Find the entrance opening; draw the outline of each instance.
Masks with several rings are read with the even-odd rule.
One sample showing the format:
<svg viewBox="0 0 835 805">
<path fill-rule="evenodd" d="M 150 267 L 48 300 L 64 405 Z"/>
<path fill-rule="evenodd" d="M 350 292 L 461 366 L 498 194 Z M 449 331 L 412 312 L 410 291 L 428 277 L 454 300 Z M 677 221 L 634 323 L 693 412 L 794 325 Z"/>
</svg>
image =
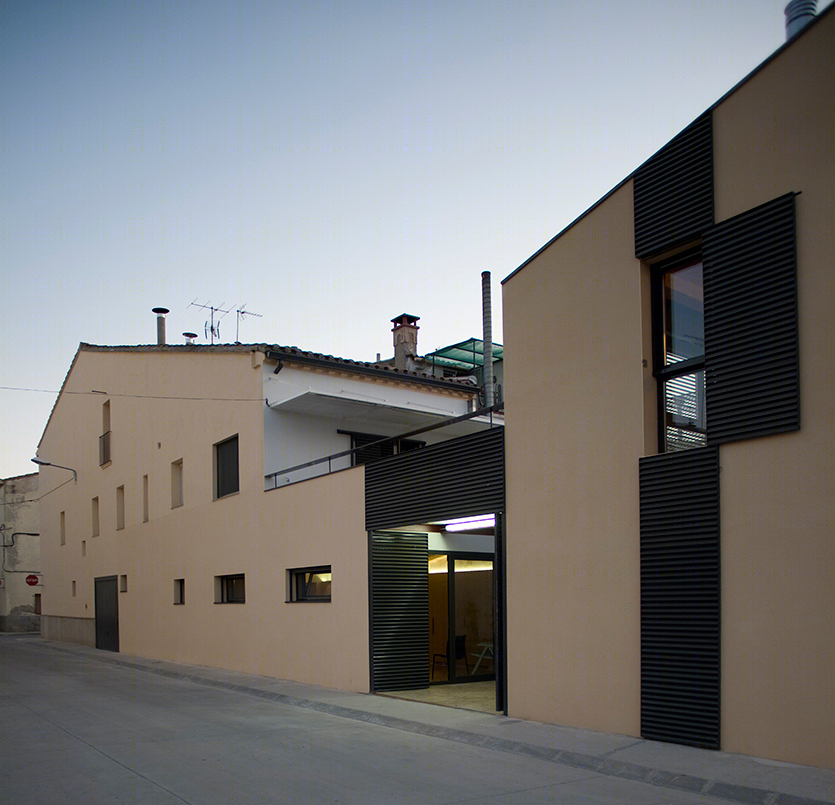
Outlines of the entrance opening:
<svg viewBox="0 0 835 805">
<path fill-rule="evenodd" d="M 497 697 L 496 678 L 499 664 L 501 637 L 497 635 L 497 617 L 498 575 L 495 571 L 496 530 L 494 519 L 490 516 L 416 525 L 399 532 L 425 535 L 425 552 L 422 566 L 411 561 L 411 576 L 417 575 L 422 568 L 426 607 L 423 617 L 411 617 L 401 622 L 413 638 L 400 637 L 412 647 L 424 646 L 423 662 L 425 670 L 410 677 L 418 684 L 408 684 L 405 675 L 402 683 L 395 686 L 375 686 L 376 690 L 390 696 L 492 713 L 505 709 Z M 408 656 L 408 662 L 420 662 L 420 653 L 412 651 Z M 417 598 L 410 598 L 409 615 L 414 616 Z M 404 652 L 394 664 L 402 665 L 407 659 Z M 393 568 L 389 561 L 389 579 Z"/>
</svg>

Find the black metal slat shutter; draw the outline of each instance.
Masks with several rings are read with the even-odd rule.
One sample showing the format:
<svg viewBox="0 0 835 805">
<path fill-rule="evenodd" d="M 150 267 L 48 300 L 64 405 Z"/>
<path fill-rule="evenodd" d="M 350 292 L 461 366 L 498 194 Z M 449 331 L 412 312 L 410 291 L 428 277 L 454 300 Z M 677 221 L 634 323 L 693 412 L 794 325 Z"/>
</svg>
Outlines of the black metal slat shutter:
<svg viewBox="0 0 835 805">
<path fill-rule="evenodd" d="M 719 224 L 706 234 L 703 243 L 705 309 L 706 404 L 708 443 L 717 444 L 800 429 L 795 206 L 794 194 L 788 194 Z"/>
<path fill-rule="evenodd" d="M 239 472 L 238 437 L 236 436 L 216 445 L 217 498 L 239 491 Z"/>
<path fill-rule="evenodd" d="M 674 247 L 697 239 L 714 221 L 712 117 L 708 110 L 640 167 L 633 178 L 636 258 L 648 259 Z"/>
<path fill-rule="evenodd" d="M 720 737 L 720 564 L 718 448 L 709 447 L 647 457 L 640 460 L 641 550 L 641 735 L 646 738 L 708 748 L 719 749 Z"/>
<path fill-rule="evenodd" d="M 371 562 L 371 613 L 372 689 L 376 691 L 399 690 L 429 687 L 428 602 L 428 536 L 424 533 L 372 533 L 370 542 Z"/>
<path fill-rule="evenodd" d="M 117 576 L 95 578 L 94 584 L 94 600 L 96 643 L 96 648 L 119 652 L 118 591 Z"/>
<path fill-rule="evenodd" d="M 416 524 L 434 520 L 505 511 L 504 458 L 504 428 L 497 427 L 372 462 L 365 467 L 366 491 L 366 530 Z"/>
</svg>

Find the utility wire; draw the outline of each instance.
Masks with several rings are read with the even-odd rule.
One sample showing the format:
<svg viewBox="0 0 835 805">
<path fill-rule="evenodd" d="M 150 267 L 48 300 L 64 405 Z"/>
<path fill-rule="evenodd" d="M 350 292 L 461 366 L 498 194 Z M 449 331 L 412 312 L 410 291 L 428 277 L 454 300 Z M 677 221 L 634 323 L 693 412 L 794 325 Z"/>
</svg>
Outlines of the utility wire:
<svg viewBox="0 0 835 805">
<path fill-rule="evenodd" d="M 19 505 L 24 503 L 37 502 L 48 495 L 74 480 L 75 479 L 68 479 L 68 480 L 56 487 L 35 498 L 16 501 L 3 502 L 2 505 Z"/>
<path fill-rule="evenodd" d="M 176 400 L 193 401 L 212 401 L 235 402 L 264 402 L 266 398 L 230 398 L 175 396 L 130 394 L 111 393 L 100 391 L 89 391 L 91 392 L 63 390 L 63 392 L 52 390 L 31 388 L 0 386 L 0 390 L 8 390 L 34 392 L 57 394 L 61 393 L 65 394 L 88 395 L 142 399 Z"/>
</svg>

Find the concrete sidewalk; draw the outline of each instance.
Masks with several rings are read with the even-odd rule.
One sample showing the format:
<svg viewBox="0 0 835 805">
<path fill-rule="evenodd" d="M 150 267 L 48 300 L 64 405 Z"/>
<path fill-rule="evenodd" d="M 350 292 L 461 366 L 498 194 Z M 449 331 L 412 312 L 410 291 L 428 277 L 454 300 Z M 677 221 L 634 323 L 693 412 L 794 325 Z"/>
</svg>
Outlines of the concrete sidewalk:
<svg viewBox="0 0 835 805">
<path fill-rule="evenodd" d="M 816 805 L 835 802 L 835 772 L 588 731 L 545 725 L 492 715 L 372 695 L 354 694 L 252 675 L 146 659 L 43 640 L 39 637 L 2 635 L 0 639 L 0 667 L 3 671 L 0 731 L 6 751 L 0 762 L 4 790 L 32 800 L 31 769 L 20 757 L 9 766 L 8 750 L 18 742 L 9 725 L 25 730 L 20 719 L 42 719 L 118 764 L 118 775 L 130 770 L 153 788 L 134 799 L 132 783 L 125 798 L 97 799 L 89 789 L 83 799 L 64 801 L 222 802 L 188 775 L 187 786 L 173 773 L 171 752 L 157 759 L 149 744 L 174 736 L 166 713 L 176 722 L 178 741 L 167 748 L 201 746 L 206 757 L 225 757 L 227 778 L 239 779 L 235 789 L 246 801 L 283 802 L 299 798 L 284 768 L 275 778 L 246 775 L 237 766 L 247 760 L 225 751 L 225 742 L 246 745 L 253 739 L 244 714 L 258 714 L 258 753 L 287 759 L 309 802 L 430 802 L 550 803 L 563 802 L 708 803 L 729 802 L 768 805 Z M 193 709 L 178 715 L 178 702 L 199 696 L 195 688 L 215 689 L 197 718 Z M 106 732 L 119 732 L 121 725 L 139 724 L 129 750 Z M 73 774 L 67 745 L 52 757 L 64 776 Z M 354 736 L 348 744 L 320 744 L 322 731 Z M 333 773 L 316 788 L 317 772 L 302 768 L 315 760 Z M 290 723 L 296 740 L 271 743 Z M 42 773 L 51 771 L 48 752 L 37 759 Z M 60 715 L 67 697 L 77 700 L 78 708 Z M 185 766 L 198 760 L 188 753 L 182 762 Z M 106 724 L 92 724 L 106 712 Z M 392 752 L 389 765 L 379 759 Z"/>
</svg>

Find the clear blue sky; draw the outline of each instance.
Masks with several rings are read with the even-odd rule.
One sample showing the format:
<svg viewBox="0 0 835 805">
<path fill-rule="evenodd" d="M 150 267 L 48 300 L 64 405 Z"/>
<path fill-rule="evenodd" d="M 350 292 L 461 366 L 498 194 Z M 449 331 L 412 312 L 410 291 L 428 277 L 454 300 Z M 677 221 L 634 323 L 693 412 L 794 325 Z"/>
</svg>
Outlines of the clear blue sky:
<svg viewBox="0 0 835 805">
<path fill-rule="evenodd" d="M 493 272 L 495 340 L 501 341 L 500 280 L 737 82 L 784 41 L 783 0 L 711 0 L 440 2 L 274 2 L 201 0 L 121 2 L 15 0 L 0 9 L 0 107 L 2 111 L 0 265 L 2 269 L 2 386 L 46 391 L 0 390 L 3 432 L 0 477 L 30 472 L 37 442 L 78 343 L 125 344 L 155 343 L 154 305 L 169 307 L 168 340 L 182 343 L 182 331 L 202 332 L 207 315 L 189 302 L 241 307 L 263 315 L 243 320 L 240 341 L 278 343 L 364 361 L 392 354 L 389 319 L 402 312 L 421 316 L 419 346 L 423 352 L 481 333 L 480 273 Z M 235 314 L 222 320 L 222 341 L 235 341 Z"/>
</svg>

